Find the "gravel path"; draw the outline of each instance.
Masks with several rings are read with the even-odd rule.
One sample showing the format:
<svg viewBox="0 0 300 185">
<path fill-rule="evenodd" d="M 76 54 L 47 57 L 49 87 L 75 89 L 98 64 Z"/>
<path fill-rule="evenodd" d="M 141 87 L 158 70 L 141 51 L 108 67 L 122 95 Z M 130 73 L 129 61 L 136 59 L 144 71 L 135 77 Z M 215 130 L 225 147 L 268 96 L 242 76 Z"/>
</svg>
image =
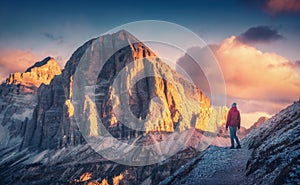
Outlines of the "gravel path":
<svg viewBox="0 0 300 185">
<path fill-rule="evenodd" d="M 177 185 L 181 184 L 194 185 L 234 185 L 247 184 L 247 179 L 245 175 L 246 171 L 245 172 L 246 165 L 251 153 L 249 150 L 244 148 L 240 149 L 232 149 L 213 146 L 207 149 L 199 162 L 195 164 L 192 170 L 186 174 L 181 176 L 180 175 L 171 183 Z"/>
</svg>

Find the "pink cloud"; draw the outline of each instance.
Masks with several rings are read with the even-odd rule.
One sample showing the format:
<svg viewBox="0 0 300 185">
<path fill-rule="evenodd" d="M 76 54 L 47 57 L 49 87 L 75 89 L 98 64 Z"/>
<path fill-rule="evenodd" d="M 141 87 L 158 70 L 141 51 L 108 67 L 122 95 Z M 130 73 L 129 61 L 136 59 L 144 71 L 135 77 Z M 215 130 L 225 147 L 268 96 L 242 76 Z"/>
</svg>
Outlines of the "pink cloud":
<svg viewBox="0 0 300 185">
<path fill-rule="evenodd" d="M 272 14 L 276 14 L 284 12 L 300 12 L 300 1 L 298 0 L 268 0 L 266 6 L 266 10 Z"/>
<path fill-rule="evenodd" d="M 241 42 L 234 36 L 232 36 L 222 42 L 218 48 L 214 52 L 221 66 L 225 78 L 229 103 L 233 101 L 237 101 L 243 113 L 265 112 L 269 114 L 273 114 L 299 98 L 300 94 L 300 75 L 297 71 L 295 65 L 285 58 L 275 53 L 265 53 L 253 47 Z"/>
<path fill-rule="evenodd" d="M 295 63 L 295 67 L 298 68 L 300 68 L 300 60 L 297 60 Z"/>
<path fill-rule="evenodd" d="M 2 82 L 7 78 L 10 73 L 18 72 L 22 72 L 32 65 L 38 60 L 37 56 L 30 52 L 16 49 L 15 50 L 11 50 L 0 48 L 0 82 Z"/>
</svg>

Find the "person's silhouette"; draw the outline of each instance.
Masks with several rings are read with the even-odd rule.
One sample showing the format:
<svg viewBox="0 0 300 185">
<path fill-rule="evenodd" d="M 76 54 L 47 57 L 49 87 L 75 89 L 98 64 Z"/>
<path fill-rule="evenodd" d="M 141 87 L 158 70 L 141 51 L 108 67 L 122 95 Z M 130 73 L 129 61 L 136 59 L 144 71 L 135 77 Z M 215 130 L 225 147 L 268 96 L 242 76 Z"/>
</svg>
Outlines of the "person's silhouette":
<svg viewBox="0 0 300 185">
<path fill-rule="evenodd" d="M 237 130 L 240 129 L 240 121 L 241 123 L 240 113 L 237 108 L 237 104 L 236 103 L 232 103 L 232 106 L 228 113 L 227 118 L 226 125 L 226 129 L 227 131 L 229 126 L 230 134 L 231 145 L 230 149 L 234 149 L 234 140 L 236 141 L 237 145 L 236 149 L 237 148 L 241 148 L 241 146 L 238 138 L 236 134 Z"/>
</svg>

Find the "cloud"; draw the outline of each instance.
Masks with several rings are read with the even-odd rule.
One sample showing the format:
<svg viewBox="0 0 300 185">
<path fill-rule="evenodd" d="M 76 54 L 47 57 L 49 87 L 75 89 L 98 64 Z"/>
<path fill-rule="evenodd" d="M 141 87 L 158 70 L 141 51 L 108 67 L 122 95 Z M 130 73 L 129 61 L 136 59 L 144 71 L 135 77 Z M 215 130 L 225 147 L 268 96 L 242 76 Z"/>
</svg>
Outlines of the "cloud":
<svg viewBox="0 0 300 185">
<path fill-rule="evenodd" d="M 300 1 L 298 0 L 267 0 L 266 3 L 266 8 L 267 12 L 268 12 L 273 15 L 276 14 L 283 13 L 287 13 L 300 12 Z"/>
<path fill-rule="evenodd" d="M 278 32 L 276 29 L 273 29 L 267 26 L 258 26 L 256 27 L 252 27 L 248 29 L 248 30 L 237 37 L 241 42 L 248 43 L 269 43 L 277 40 L 285 38 L 280 34 Z"/>
<path fill-rule="evenodd" d="M 300 68 L 300 60 L 297 60 L 294 65 L 295 65 L 296 68 Z"/>
<path fill-rule="evenodd" d="M 236 100 L 240 105 L 242 112 L 250 113 L 259 112 L 265 112 L 269 114 L 277 113 L 278 111 L 294 101 L 299 99 L 300 91 L 300 74 L 296 71 L 295 66 L 287 59 L 275 53 L 265 53 L 253 47 L 239 41 L 236 36 L 232 36 L 221 43 L 218 48 L 214 50 L 216 56 L 223 71 L 226 84 L 229 103 Z"/>
<path fill-rule="evenodd" d="M 45 32 L 47 33 L 42 33 L 43 36 L 48 39 L 48 40 L 57 42 L 61 44 L 64 42 L 63 37 L 61 36 L 55 35 L 51 33 Z"/>
<path fill-rule="evenodd" d="M 185 74 L 189 77 L 190 77 L 193 82 L 208 96 L 210 96 L 210 88 L 208 80 L 205 75 L 203 71 L 199 65 L 195 60 L 203 60 L 205 53 L 207 52 L 206 49 L 197 47 L 193 47 L 189 49 L 188 49 L 187 53 L 181 57 L 177 60 L 176 70 L 183 74 Z"/>
<path fill-rule="evenodd" d="M 24 71 L 38 60 L 37 56 L 32 53 L 27 51 L 20 50 L 14 49 L 16 50 L 11 50 L 0 48 L 0 82 L 2 82 L 7 78 L 10 73 L 18 72 L 22 72 Z"/>
<path fill-rule="evenodd" d="M 238 0 L 239 2 L 244 4 L 248 6 L 249 5 L 257 8 L 261 10 L 262 10 L 272 16 L 283 14 L 290 14 L 299 13 L 300 11 L 300 0 Z"/>
<path fill-rule="evenodd" d="M 267 99 L 265 100 L 252 98 L 252 99 L 247 98 L 235 97 L 230 97 L 230 95 L 227 99 L 228 105 L 231 105 L 232 102 L 236 102 L 238 103 L 238 107 L 241 109 L 243 114 L 252 114 L 258 112 L 263 112 L 269 115 L 272 115 L 278 112 L 282 109 L 287 105 L 293 102 L 281 102 L 280 100 L 276 101 L 271 101 Z"/>
</svg>

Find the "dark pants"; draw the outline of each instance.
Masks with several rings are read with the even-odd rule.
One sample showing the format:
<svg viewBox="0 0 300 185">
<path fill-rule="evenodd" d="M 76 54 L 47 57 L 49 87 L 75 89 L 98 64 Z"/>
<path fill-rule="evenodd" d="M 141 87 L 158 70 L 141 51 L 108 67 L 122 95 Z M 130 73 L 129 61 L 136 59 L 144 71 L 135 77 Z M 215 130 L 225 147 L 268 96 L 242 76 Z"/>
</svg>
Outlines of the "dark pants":
<svg viewBox="0 0 300 185">
<path fill-rule="evenodd" d="M 237 130 L 237 127 L 229 126 L 230 134 L 231 146 L 234 147 L 234 138 L 237 144 L 237 145 L 241 145 L 240 144 L 239 140 L 236 134 Z"/>
</svg>

